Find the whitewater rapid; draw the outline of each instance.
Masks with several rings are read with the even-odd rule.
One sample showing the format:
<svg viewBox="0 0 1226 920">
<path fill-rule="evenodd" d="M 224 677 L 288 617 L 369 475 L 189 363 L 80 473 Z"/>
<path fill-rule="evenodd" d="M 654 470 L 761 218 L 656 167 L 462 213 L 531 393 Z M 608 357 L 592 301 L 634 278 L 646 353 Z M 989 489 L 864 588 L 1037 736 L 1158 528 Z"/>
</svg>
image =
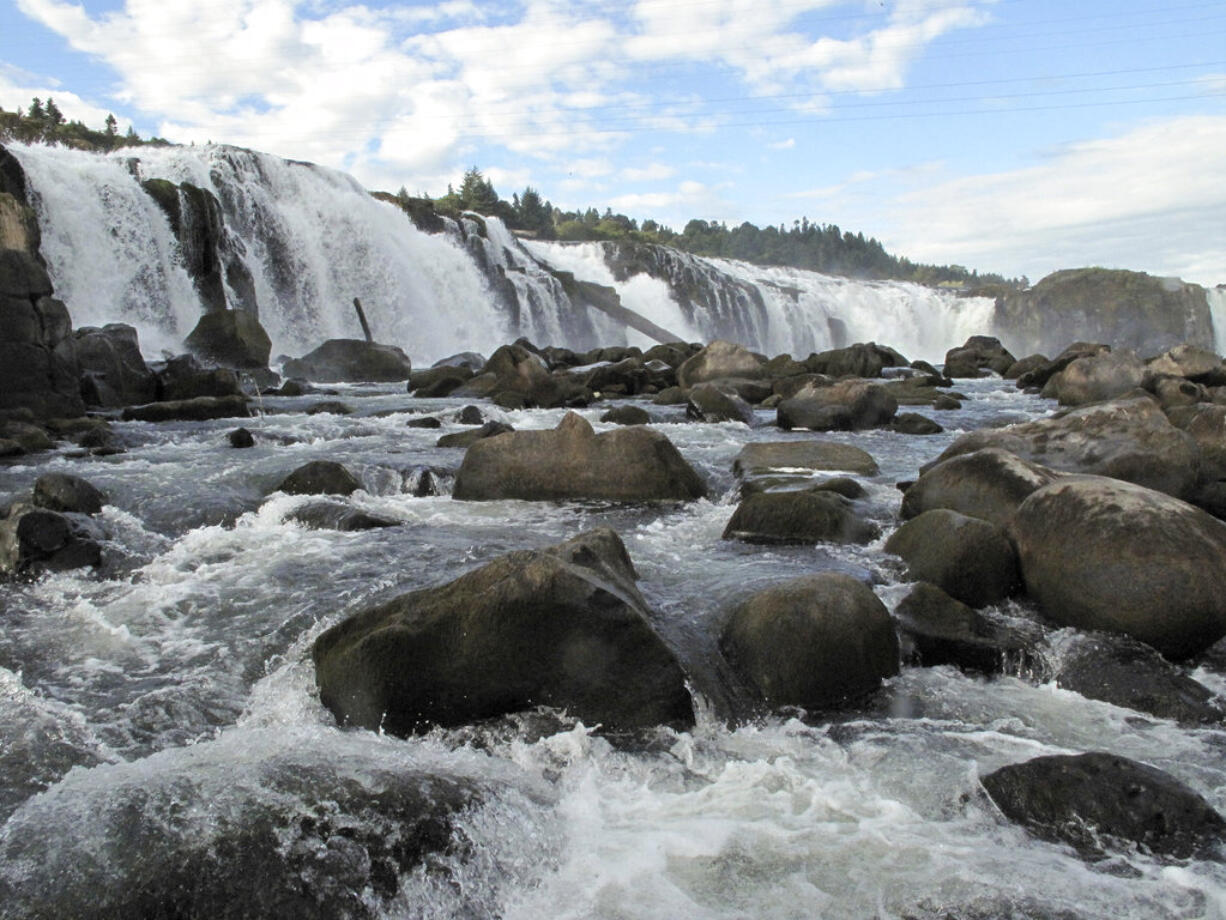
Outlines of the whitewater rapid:
<svg viewBox="0 0 1226 920">
<path fill-rule="evenodd" d="M 408 739 L 337 728 L 315 689 L 309 648 L 317 634 L 346 616 L 408 590 L 442 584 L 508 551 L 556 543 L 589 528 L 609 525 L 621 534 L 666 641 L 683 648 L 712 645 L 723 612 L 740 596 L 793 576 L 834 569 L 866 579 L 891 610 L 909 589 L 899 564 L 872 546 L 757 547 L 720 538 L 737 500 L 731 462 L 746 441 L 796 438 L 769 425 L 684 423 L 682 407 L 650 407 L 656 422 L 711 485 L 711 498 L 679 506 L 454 501 L 446 494 L 415 498 L 407 484 L 421 467 L 453 472 L 463 451 L 434 447 L 437 436 L 462 429 L 452 418 L 460 400 L 419 400 L 390 385 L 337 388 L 353 415 L 306 414 L 316 397 L 266 397 L 263 418 L 247 420 L 258 446 L 235 452 L 225 436 L 236 422 L 114 423 L 129 452 L 105 458 L 72 456 L 69 450 L 0 465 L 0 500 L 9 501 L 48 469 L 82 475 L 107 492 L 105 566 L 6 587 L 0 601 L 0 844 L 22 855 L 0 865 L 0 889 L 17 893 L 0 911 L 23 917 L 31 899 L 74 895 L 100 905 L 171 870 L 179 853 L 225 852 L 226 835 L 272 810 L 297 828 L 327 811 L 359 833 L 391 833 L 374 817 L 348 814 L 340 803 L 347 788 L 378 790 L 415 771 L 477 785 L 484 793 L 458 824 L 470 847 L 403 876 L 390 904 L 366 895 L 376 917 L 643 920 L 1049 918 L 1168 920 L 1226 915 L 1226 866 L 1210 861 L 1163 862 L 1129 851 L 1094 865 L 1001 819 L 979 790 L 978 775 L 1042 754 L 1104 749 L 1153 764 L 1182 779 L 1226 811 L 1226 732 L 1179 726 L 1017 675 L 985 680 L 947 668 L 904 668 L 877 700 L 840 718 L 808 720 L 784 713 L 738 727 L 722 724 L 699 699 L 699 724 L 690 732 L 661 731 L 640 745 L 619 746 L 571 719 L 530 715 Z M 825 435 L 869 450 L 882 472 L 863 477 L 862 512 L 889 532 L 898 521 L 898 481 L 910 478 L 962 430 L 1043 416 L 1051 405 L 998 379 L 959 382 L 971 398 L 957 414 L 928 412 L 952 430 L 922 439 L 883 430 Z M 269 494 L 283 475 L 311 459 L 346 463 L 364 484 L 351 503 L 399 522 L 395 528 L 353 533 L 307 529 L 291 513 L 312 498 Z M 303 869 L 303 883 L 325 892 L 346 879 L 341 849 Z M 520 429 L 555 427 L 563 410 L 498 411 L 485 409 Z M 405 427 L 407 419 L 427 411 L 444 420 L 441 431 Z M 1034 609 L 1010 602 L 992 614 L 1034 620 Z M 1205 669 L 1194 673 L 1220 692 L 1226 681 Z M 598 431 L 604 406 L 580 410 Z M 285 775 L 310 778 L 287 791 Z"/>
</svg>

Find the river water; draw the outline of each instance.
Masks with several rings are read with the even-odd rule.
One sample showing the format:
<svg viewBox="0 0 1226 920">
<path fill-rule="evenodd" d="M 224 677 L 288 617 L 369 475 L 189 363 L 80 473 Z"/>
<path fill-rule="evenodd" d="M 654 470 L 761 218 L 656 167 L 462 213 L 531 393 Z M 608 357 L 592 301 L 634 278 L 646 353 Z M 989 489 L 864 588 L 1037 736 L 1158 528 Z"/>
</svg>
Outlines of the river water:
<svg viewBox="0 0 1226 920">
<path fill-rule="evenodd" d="M 317 398 L 264 398 L 253 450 L 232 450 L 225 435 L 236 423 L 115 424 L 129 451 L 107 458 L 73 458 L 66 449 L 0 465 L 0 498 L 13 498 L 49 469 L 82 475 L 108 493 L 104 567 L 5 587 L 0 596 L 0 821 L 0 916 L 43 916 L 58 897 L 100 916 L 130 888 L 155 885 L 175 852 L 220 853 L 222 831 L 268 810 L 306 820 L 325 804 L 356 833 L 381 833 L 378 814 L 346 813 L 342 788 L 375 788 L 407 773 L 456 778 L 483 790 L 458 821 L 470 846 L 402 876 L 391 901 L 358 890 L 362 909 L 386 917 L 623 918 L 1181 918 L 1226 916 L 1226 867 L 1212 862 L 1165 863 L 1131 852 L 1091 865 L 1063 847 L 1036 841 L 998 816 L 979 790 L 978 775 L 1041 754 L 1105 749 L 1165 768 L 1226 811 L 1226 732 L 1177 726 L 1018 676 L 984 679 L 946 668 L 906 668 L 873 700 L 833 720 L 786 713 L 735 727 L 723 724 L 700 698 L 698 727 L 619 745 L 563 716 L 532 715 L 408 740 L 338 728 L 316 694 L 309 648 L 320 631 L 374 602 L 451 579 L 509 550 L 553 544 L 592 527 L 611 526 L 623 537 L 667 641 L 689 650 L 711 647 L 720 616 L 739 596 L 789 577 L 833 568 L 867 579 L 891 610 L 906 592 L 898 561 L 871 546 L 760 547 L 720 540 L 735 503 L 731 461 L 746 441 L 813 437 L 774 429 L 773 413 L 759 412 L 759 426 L 685 423 L 679 407 L 652 407 L 656 422 L 711 485 L 711 498 L 680 506 L 625 507 L 578 503 L 456 502 L 446 494 L 414 498 L 409 487 L 420 467 L 434 468 L 445 488 L 463 453 L 434 447 L 461 401 L 413 399 L 397 387 L 338 387 L 353 415 L 305 414 Z M 897 487 L 962 430 L 1041 416 L 1051 405 L 995 379 L 959 384 L 972 398 L 961 411 L 934 414 L 950 431 L 923 439 L 882 431 L 827 435 L 867 449 L 880 463 L 862 507 L 889 532 L 897 523 Z M 340 460 L 363 479 L 351 503 L 401 522 L 397 527 L 356 533 L 306 529 L 287 518 L 306 499 L 270 493 L 283 474 L 317 457 Z M 331 892 L 346 876 L 321 857 L 298 880 L 309 891 Z M 488 409 L 521 429 L 555 426 L 562 411 Z M 444 418 L 442 432 L 405 427 L 421 411 Z M 306 778 L 292 790 L 269 779 L 272 764 Z M 1033 620 L 1035 612 L 1012 602 L 995 615 Z M 1221 692 L 1226 679 L 1202 667 L 1194 675 Z M 581 411 L 600 431 L 602 406 Z"/>
</svg>

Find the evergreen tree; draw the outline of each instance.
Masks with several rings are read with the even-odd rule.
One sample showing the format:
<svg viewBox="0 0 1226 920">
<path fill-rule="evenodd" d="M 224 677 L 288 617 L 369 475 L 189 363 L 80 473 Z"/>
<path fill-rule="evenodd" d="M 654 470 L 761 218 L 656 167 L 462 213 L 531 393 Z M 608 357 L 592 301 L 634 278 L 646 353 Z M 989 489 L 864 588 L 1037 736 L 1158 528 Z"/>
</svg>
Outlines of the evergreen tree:
<svg viewBox="0 0 1226 920">
<path fill-rule="evenodd" d="M 51 125 L 56 126 L 63 124 L 65 120 L 64 116 L 54 102 L 52 98 L 49 97 L 46 104 L 45 114 L 47 119 Z"/>
<path fill-rule="evenodd" d="M 42 103 L 39 97 L 34 97 L 29 108 L 27 117 L 33 120 L 41 121 L 45 118 L 45 114 Z"/>
<path fill-rule="evenodd" d="M 108 114 L 105 123 L 105 133 L 108 137 L 113 138 L 117 136 L 118 132 L 118 124 L 113 114 Z"/>
</svg>

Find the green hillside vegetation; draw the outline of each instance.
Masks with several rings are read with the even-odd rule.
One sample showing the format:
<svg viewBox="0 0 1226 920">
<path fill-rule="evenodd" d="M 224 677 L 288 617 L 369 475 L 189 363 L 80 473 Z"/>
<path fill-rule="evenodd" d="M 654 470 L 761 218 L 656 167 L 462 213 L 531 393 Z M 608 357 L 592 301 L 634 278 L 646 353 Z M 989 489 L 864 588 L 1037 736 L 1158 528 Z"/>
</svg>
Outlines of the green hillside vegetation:
<svg viewBox="0 0 1226 920">
<path fill-rule="evenodd" d="M 169 142 L 161 138 L 142 139 L 130 125 L 125 134 L 120 134 L 117 120 L 109 114 L 102 130 L 91 129 L 79 121 L 67 121 L 51 97 L 44 102 L 35 96 L 26 112 L 19 107 L 15 112 L 9 112 L 0 107 L 0 141 L 9 140 L 26 143 L 39 143 L 97 152 L 105 152 L 126 147 L 151 146 L 169 146 Z"/>
<path fill-rule="evenodd" d="M 786 266 L 826 273 L 872 280 L 905 280 L 930 285 L 944 285 L 978 289 L 989 286 L 1025 288 L 1027 279 L 1007 279 L 997 274 L 982 274 L 958 265 L 925 265 L 888 253 L 878 240 L 828 224 L 817 224 L 803 217 L 792 224 L 761 228 L 746 222 L 730 229 L 725 223 L 690 220 L 680 233 L 651 220 L 639 221 L 606 208 L 603 213 L 593 207 L 580 212 L 558 210 L 530 186 L 507 201 L 500 198 L 492 184 L 475 166 L 466 171 L 458 191 L 449 185 L 446 195 L 433 199 L 409 196 L 403 188 L 395 197 L 404 206 L 419 209 L 431 202 L 437 213 L 455 217 L 466 211 L 501 218 L 511 229 L 543 239 L 567 241 L 628 240 L 666 245 L 698 255 L 740 260 L 763 265 Z"/>
</svg>

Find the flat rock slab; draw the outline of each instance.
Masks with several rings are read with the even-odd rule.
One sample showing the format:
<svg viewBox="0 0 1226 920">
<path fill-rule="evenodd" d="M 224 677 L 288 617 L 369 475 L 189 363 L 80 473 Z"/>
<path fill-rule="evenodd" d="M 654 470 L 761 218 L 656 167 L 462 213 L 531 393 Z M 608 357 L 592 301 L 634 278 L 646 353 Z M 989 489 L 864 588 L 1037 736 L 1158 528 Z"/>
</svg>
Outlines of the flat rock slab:
<svg viewBox="0 0 1226 920">
<path fill-rule="evenodd" d="M 746 444 L 734 460 L 733 471 L 738 476 L 750 476 L 772 471 L 798 469 L 820 471 L 844 471 L 868 476 L 877 475 L 879 468 L 873 457 L 865 451 L 855 446 L 827 440 L 813 439 L 771 442 L 758 442 Z"/>
</svg>

